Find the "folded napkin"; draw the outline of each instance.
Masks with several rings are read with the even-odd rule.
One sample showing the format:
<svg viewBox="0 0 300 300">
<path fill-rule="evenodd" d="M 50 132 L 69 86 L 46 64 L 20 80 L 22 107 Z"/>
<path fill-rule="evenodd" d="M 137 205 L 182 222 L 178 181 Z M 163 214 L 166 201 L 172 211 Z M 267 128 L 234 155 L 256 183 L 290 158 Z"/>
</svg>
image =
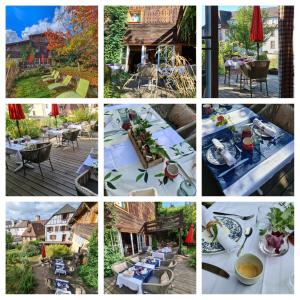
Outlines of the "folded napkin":
<svg viewBox="0 0 300 300">
<path fill-rule="evenodd" d="M 225 150 L 225 146 L 217 139 L 216 138 L 212 139 L 212 142 L 215 147 L 219 152 L 222 157 L 225 161 L 228 166 L 232 166 L 233 165 L 236 163 L 236 160 L 226 148 Z"/>
<path fill-rule="evenodd" d="M 230 237 L 229 239 L 228 231 L 226 230 L 224 225 L 222 226 L 218 224 L 217 225 L 218 233 L 217 238 L 218 242 L 222 245 L 227 252 L 231 252 L 235 250 L 239 245 L 233 240 Z M 216 220 L 213 215 L 206 207 L 202 205 L 202 226 L 206 227 L 207 224 L 211 221 L 212 221 Z"/>
<path fill-rule="evenodd" d="M 259 120 L 260 119 L 255 118 L 253 121 L 253 124 L 259 128 L 263 133 L 271 137 L 275 137 L 276 133 L 276 129 L 275 129 Z"/>
</svg>

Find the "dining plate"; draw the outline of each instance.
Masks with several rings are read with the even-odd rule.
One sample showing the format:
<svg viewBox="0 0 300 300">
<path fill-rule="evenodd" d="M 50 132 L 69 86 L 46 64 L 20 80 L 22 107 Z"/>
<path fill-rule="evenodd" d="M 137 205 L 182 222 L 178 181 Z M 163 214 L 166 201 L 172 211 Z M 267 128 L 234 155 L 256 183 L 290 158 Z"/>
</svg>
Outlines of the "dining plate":
<svg viewBox="0 0 300 300">
<path fill-rule="evenodd" d="M 252 129 L 254 133 L 255 134 L 263 138 L 272 138 L 268 135 L 264 134 L 262 130 L 258 127 L 254 125 L 253 124 Z M 274 129 L 276 131 L 277 131 L 276 127 L 271 123 L 263 123 L 270 127 Z"/>
<path fill-rule="evenodd" d="M 225 250 L 223 247 L 217 240 L 213 241 L 213 238 L 207 230 L 203 227 L 202 228 L 202 254 L 215 254 L 224 252 Z M 241 238 L 243 231 L 241 225 L 235 220 L 229 217 L 216 217 L 217 220 L 221 222 L 226 229 L 225 230 L 228 234 L 229 238 L 230 238 L 236 242 Z"/>
<path fill-rule="evenodd" d="M 206 154 L 207 161 L 212 164 L 217 166 L 221 166 L 226 164 L 225 160 L 223 158 L 213 144 L 207 151 Z M 235 157 L 237 152 L 236 152 L 237 150 L 235 146 L 228 142 L 224 142 L 222 143 L 225 147 L 225 149 L 227 149 L 233 157 Z"/>
</svg>

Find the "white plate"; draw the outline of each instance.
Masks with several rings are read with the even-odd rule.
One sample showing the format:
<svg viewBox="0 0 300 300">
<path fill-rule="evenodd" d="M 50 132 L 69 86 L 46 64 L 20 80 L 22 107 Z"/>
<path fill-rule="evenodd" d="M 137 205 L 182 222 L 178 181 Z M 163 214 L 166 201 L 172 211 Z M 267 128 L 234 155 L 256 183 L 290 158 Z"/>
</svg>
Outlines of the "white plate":
<svg viewBox="0 0 300 300">
<path fill-rule="evenodd" d="M 272 138 L 272 137 L 264 133 L 263 132 L 261 129 L 254 125 L 253 124 L 252 129 L 254 133 L 255 134 L 263 138 Z M 265 123 L 265 122 L 263 123 L 267 125 L 267 126 L 273 128 L 277 133 L 277 130 L 275 126 L 271 123 Z"/>
<path fill-rule="evenodd" d="M 217 150 L 213 144 L 207 151 L 206 153 L 206 157 L 209 163 L 210 163 L 217 166 L 225 165 L 226 163 L 225 161 Z M 229 142 L 225 142 L 221 143 L 225 146 L 225 150 L 226 148 L 234 158 L 235 157 L 237 152 L 236 152 L 237 150 L 235 146 L 230 144 Z"/>
</svg>

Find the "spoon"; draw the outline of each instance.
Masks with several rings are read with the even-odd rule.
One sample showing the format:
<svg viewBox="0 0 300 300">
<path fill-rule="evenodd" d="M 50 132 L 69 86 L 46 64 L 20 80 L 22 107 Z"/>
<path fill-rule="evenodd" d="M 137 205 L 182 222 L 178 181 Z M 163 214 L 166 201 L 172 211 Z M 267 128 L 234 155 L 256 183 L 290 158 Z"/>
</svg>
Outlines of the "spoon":
<svg viewBox="0 0 300 300">
<path fill-rule="evenodd" d="M 243 249 L 247 239 L 252 235 L 253 231 L 252 227 L 249 227 L 245 229 L 245 237 L 244 241 L 242 245 L 237 253 L 237 257 L 239 257 L 241 253 L 241 252 Z"/>
</svg>

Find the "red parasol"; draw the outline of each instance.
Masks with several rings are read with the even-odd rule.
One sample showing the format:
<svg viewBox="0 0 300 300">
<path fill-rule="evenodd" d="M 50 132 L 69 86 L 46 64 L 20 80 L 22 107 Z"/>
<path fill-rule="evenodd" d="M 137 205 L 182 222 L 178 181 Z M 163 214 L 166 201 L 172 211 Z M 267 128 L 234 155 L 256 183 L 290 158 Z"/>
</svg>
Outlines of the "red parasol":
<svg viewBox="0 0 300 300">
<path fill-rule="evenodd" d="M 23 111 L 22 105 L 20 104 L 8 104 L 8 106 L 9 116 L 11 120 L 16 120 L 16 124 L 18 129 L 19 136 L 21 137 L 21 133 L 19 125 L 19 120 L 25 119 L 25 115 Z"/>
<path fill-rule="evenodd" d="M 28 57 L 28 63 L 31 64 L 33 63 L 34 58 L 32 54 L 31 53 Z"/>
<path fill-rule="evenodd" d="M 41 56 L 41 64 L 45 64 L 45 58 L 43 53 Z"/>
<path fill-rule="evenodd" d="M 251 25 L 250 36 L 250 40 L 257 43 L 257 56 L 259 56 L 259 42 L 263 42 L 264 40 L 263 22 L 262 20 L 260 6 L 254 6 L 253 9 L 252 21 Z"/>
<path fill-rule="evenodd" d="M 194 242 L 194 226 L 195 225 L 191 224 L 187 235 L 185 239 L 185 243 L 189 244 L 193 244 Z"/>
<path fill-rule="evenodd" d="M 46 248 L 44 244 L 43 243 L 41 250 L 42 259 L 43 258 L 47 257 L 46 256 Z"/>
<path fill-rule="evenodd" d="M 59 114 L 59 108 L 57 104 L 52 104 L 51 111 L 51 116 L 54 116 L 55 118 L 56 124 L 56 128 L 57 126 L 57 120 L 56 118 Z"/>
</svg>

